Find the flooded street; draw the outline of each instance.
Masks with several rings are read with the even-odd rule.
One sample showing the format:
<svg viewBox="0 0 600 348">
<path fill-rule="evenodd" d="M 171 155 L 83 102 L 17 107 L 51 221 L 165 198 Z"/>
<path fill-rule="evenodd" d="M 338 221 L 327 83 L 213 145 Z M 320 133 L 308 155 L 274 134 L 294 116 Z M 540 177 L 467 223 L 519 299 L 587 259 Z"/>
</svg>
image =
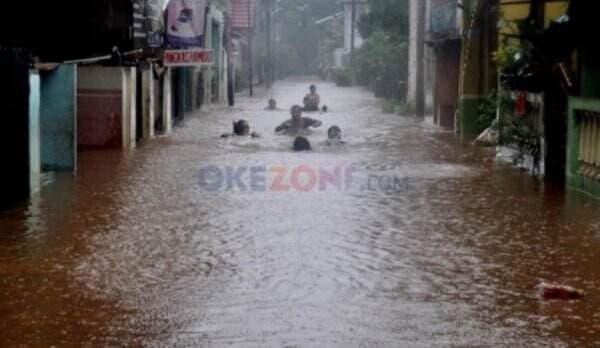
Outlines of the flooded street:
<svg viewBox="0 0 600 348">
<path fill-rule="evenodd" d="M 277 83 L 272 95 L 265 92 L 253 99 L 238 97 L 236 107 L 191 115 L 172 135 L 141 144 L 134 152 L 82 152 L 77 176 L 47 174 L 45 189 L 24 208 L 0 213 L 0 346 L 179 346 L 358 346 L 371 347 L 490 346 L 567 347 L 600 346 L 600 207 L 598 203 L 582 195 L 564 192 L 494 160 L 493 150 L 461 145 L 454 135 L 412 118 L 382 113 L 381 102 L 360 88 L 341 88 L 315 80 L 299 79 Z M 299 168 L 352 168 L 356 178 L 379 177 L 374 187 L 294 189 L 310 187 L 300 183 L 287 190 L 248 185 L 207 191 L 200 174 L 204 168 L 234 169 L 264 167 L 267 173 L 282 167 L 289 173 Z M 290 137 L 274 135 L 274 128 L 289 117 L 289 107 L 301 101 L 311 82 L 317 82 L 323 103 L 329 107 L 329 113 L 306 115 L 324 122 L 310 136 L 313 152 L 292 153 Z M 585 289 L 586 299 L 572 302 L 541 302 L 535 286 L 546 279 Z M 245 118 L 262 139 L 220 139 L 234 120 Z M 328 127 L 340 125 L 347 145 L 338 147 L 324 146 Z M 264 111 L 267 99 L 276 97 L 281 111 Z M 388 190 L 385 181 L 397 179 L 405 185 L 399 190 Z"/>
</svg>

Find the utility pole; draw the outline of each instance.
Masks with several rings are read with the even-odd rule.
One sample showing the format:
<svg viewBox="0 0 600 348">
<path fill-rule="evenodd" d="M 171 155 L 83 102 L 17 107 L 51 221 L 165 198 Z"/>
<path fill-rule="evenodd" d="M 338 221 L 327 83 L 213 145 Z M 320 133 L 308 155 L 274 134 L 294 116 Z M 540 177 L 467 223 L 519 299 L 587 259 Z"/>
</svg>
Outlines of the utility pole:
<svg viewBox="0 0 600 348">
<path fill-rule="evenodd" d="M 248 75 L 249 81 L 249 96 L 253 98 L 253 78 L 254 73 L 253 68 L 254 70 L 253 53 L 253 32 L 254 26 L 252 14 L 252 0 L 246 0 L 247 2 L 248 25 L 247 29 L 248 47 L 248 61 L 249 67 L 248 71 L 249 77 Z"/>
<path fill-rule="evenodd" d="M 266 0 L 266 29 L 267 33 L 266 37 L 267 43 L 266 47 L 267 49 L 267 59 L 266 66 L 267 64 L 266 73 L 266 88 L 271 89 L 274 81 L 273 66 L 273 4 L 273 0 Z"/>
<path fill-rule="evenodd" d="M 417 56 L 416 89 L 416 116 L 419 118 L 425 118 L 425 1 L 418 1 L 417 33 Z"/>
<path fill-rule="evenodd" d="M 233 61 L 233 49 L 234 49 L 231 36 L 232 34 L 232 23 L 231 16 L 227 14 L 226 19 L 227 26 L 226 27 L 227 39 L 226 43 L 227 47 L 227 72 L 228 70 L 227 79 L 227 85 L 228 103 L 230 107 L 235 106 L 235 67 Z"/>
<path fill-rule="evenodd" d="M 355 42 L 355 32 L 356 20 L 357 4 L 357 0 L 352 0 L 351 19 L 351 41 L 350 48 L 351 52 L 350 57 L 351 64 L 352 64 L 354 60 Z"/>
</svg>

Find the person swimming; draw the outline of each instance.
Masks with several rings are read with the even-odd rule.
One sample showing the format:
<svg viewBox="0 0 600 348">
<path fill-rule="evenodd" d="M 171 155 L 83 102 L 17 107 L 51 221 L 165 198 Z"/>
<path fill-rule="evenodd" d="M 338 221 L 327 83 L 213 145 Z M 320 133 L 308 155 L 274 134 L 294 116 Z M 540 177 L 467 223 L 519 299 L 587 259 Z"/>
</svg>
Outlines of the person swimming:
<svg viewBox="0 0 600 348">
<path fill-rule="evenodd" d="M 294 105 L 291 110 L 291 114 L 292 118 L 284 122 L 279 126 L 275 130 L 276 133 L 292 135 L 297 135 L 303 131 L 309 128 L 317 128 L 321 126 L 322 122 L 318 120 L 306 117 L 302 117 L 302 108 L 298 105 Z"/>
<path fill-rule="evenodd" d="M 327 113 L 328 111 L 328 107 L 325 105 L 324 105 L 321 110 L 322 113 Z"/>
<path fill-rule="evenodd" d="M 312 149 L 311 144 L 307 138 L 300 136 L 299 136 L 294 139 L 293 148 L 294 152 L 311 151 Z"/>
<path fill-rule="evenodd" d="M 345 143 L 342 139 L 342 133 L 341 129 L 337 126 L 333 126 L 329 128 L 327 132 L 328 138 L 325 142 L 325 145 L 330 146 L 340 145 L 344 145 Z"/>
<path fill-rule="evenodd" d="M 272 111 L 278 110 L 277 105 L 277 103 L 275 99 L 271 98 L 268 102 L 268 106 L 265 109 L 265 110 Z"/>
<path fill-rule="evenodd" d="M 253 138 L 260 138 L 259 134 L 251 131 L 249 123 L 245 120 L 239 120 L 238 122 L 234 121 L 233 124 L 233 133 L 226 133 L 220 136 L 223 138 L 227 138 L 237 136 L 249 136 Z"/>
<path fill-rule="evenodd" d="M 320 97 L 318 93 L 317 95 L 317 88 L 314 84 L 309 87 L 310 93 L 305 96 L 303 101 L 304 105 L 304 106 L 303 110 L 309 112 L 319 111 L 320 109 L 319 105 L 320 103 Z"/>
</svg>

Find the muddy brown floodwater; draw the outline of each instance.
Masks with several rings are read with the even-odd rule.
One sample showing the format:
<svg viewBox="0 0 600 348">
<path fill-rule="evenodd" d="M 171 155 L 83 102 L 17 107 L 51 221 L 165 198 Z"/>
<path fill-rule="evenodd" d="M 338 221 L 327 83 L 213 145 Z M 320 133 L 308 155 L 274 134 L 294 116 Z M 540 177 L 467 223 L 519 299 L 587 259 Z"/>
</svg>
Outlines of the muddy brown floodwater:
<svg viewBox="0 0 600 348">
<path fill-rule="evenodd" d="M 589 198 L 552 187 L 495 160 L 491 150 L 461 145 L 453 135 L 410 118 L 382 114 L 380 104 L 369 92 L 320 83 L 320 93 L 331 112 L 311 115 L 325 124 L 308 137 L 315 147 L 311 153 L 291 153 L 291 138 L 273 135 L 273 128 L 288 117 L 288 111 L 264 111 L 269 94 L 252 99 L 239 97 L 236 108 L 193 114 L 173 135 L 142 144 L 133 152 L 82 152 L 78 176 L 47 175 L 43 191 L 23 208 L 0 213 L 0 346 L 243 346 L 353 346 L 426 347 L 435 346 L 578 347 L 600 345 L 600 206 Z M 291 190 L 273 190 L 260 184 L 241 186 L 233 179 L 231 191 L 219 181 L 218 170 L 226 171 L 255 166 L 272 172 L 305 170 Z M 371 186 L 311 188 L 311 169 L 351 168 L 355 183 L 365 178 L 376 178 Z M 583 301 L 542 303 L 537 297 L 536 287 L 541 281 L 556 281 L 584 289 L 588 294 Z M 273 94 L 285 110 L 305 95 L 310 79 L 298 79 L 278 83 Z M 248 119 L 253 129 L 263 135 L 262 140 L 218 138 L 238 118 Z M 333 148 L 319 144 L 332 124 L 342 127 L 347 145 Z M 397 178 L 401 189 L 387 189 Z"/>
</svg>

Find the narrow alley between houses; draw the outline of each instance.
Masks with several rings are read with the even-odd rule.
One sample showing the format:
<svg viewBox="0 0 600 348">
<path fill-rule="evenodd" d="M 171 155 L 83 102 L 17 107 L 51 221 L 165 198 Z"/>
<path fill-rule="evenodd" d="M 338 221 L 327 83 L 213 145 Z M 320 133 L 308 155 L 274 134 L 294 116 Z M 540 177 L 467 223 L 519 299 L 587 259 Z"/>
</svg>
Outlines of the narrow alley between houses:
<svg viewBox="0 0 600 348">
<path fill-rule="evenodd" d="M 276 126 L 289 118 L 289 108 L 303 98 L 309 84 L 318 79 L 302 78 L 279 82 L 272 92 L 259 91 L 254 99 L 238 96 L 235 108 L 219 107 L 187 116 L 171 135 L 143 143 L 131 151 L 85 151 L 79 154 L 78 174 L 46 173 L 41 191 L 22 207 L 0 212 L 0 340 L 3 346 L 259 346 L 402 346 L 515 346 L 548 347 L 600 345 L 600 295 L 594 290 L 600 288 L 599 204 L 584 195 L 553 187 L 495 159 L 495 150 L 462 145 L 452 134 L 414 118 L 382 113 L 381 102 L 364 89 L 317 82 L 322 100 L 329 112 L 308 114 L 324 124 L 307 136 L 313 146 L 311 152 L 292 152 L 292 138 L 273 133 Z M 536 288 L 543 280 L 567 283 L 587 291 L 584 301 L 542 302 Z M 238 119 L 245 119 L 262 138 L 220 139 Z M 324 143 L 330 126 L 340 126 L 345 144 L 331 147 Z M 345 182 L 314 183 L 311 174 L 324 171 Z M 268 98 L 276 99 L 281 110 L 265 111 Z M 267 179 L 257 183 L 249 168 L 257 168 Z M 231 171 L 244 174 L 230 179 Z M 354 183 L 346 182 L 350 171 Z"/>
</svg>

